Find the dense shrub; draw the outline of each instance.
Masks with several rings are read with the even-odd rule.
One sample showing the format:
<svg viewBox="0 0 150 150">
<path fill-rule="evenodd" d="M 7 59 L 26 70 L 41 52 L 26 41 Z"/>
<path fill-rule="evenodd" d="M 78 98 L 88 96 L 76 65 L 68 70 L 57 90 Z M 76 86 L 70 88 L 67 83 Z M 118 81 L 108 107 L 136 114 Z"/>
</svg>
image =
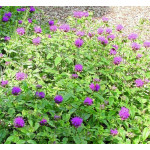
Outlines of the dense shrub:
<svg viewBox="0 0 150 150">
<path fill-rule="evenodd" d="M 149 143 L 150 136 L 149 128 L 150 123 L 149 80 L 150 76 L 149 63 L 149 52 L 150 42 L 144 41 L 135 32 L 125 37 L 123 25 L 119 25 L 113 28 L 109 23 L 109 18 L 103 17 L 101 21 L 92 19 L 92 13 L 84 12 L 75 12 L 72 17 L 68 17 L 67 23 L 62 25 L 52 20 L 43 24 L 39 28 L 37 21 L 29 22 L 28 20 L 34 12 L 34 7 L 26 7 L 25 11 L 16 11 L 19 7 L 0 7 L 1 30 L 0 59 L 1 78 L 0 97 L 0 143 L 40 143 L 44 144 L 49 143 L 93 143 L 97 144 L 108 143 Z M 3 14 L 13 12 L 7 23 L 2 21 Z M 8 40 L 4 40 L 5 36 L 9 37 Z"/>
</svg>

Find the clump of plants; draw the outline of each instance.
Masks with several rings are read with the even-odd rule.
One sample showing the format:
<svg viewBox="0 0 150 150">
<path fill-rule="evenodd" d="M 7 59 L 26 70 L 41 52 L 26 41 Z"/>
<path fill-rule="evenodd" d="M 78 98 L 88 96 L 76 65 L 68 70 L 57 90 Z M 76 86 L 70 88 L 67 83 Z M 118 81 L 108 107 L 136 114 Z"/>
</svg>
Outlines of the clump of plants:
<svg viewBox="0 0 150 150">
<path fill-rule="evenodd" d="M 137 33 L 125 34 L 123 25 L 118 25 L 114 28 L 109 22 L 109 18 L 104 17 L 99 21 L 92 18 L 92 12 L 75 12 L 72 16 L 68 17 L 67 23 L 63 24 L 57 23 L 54 19 L 40 25 L 36 20 L 32 21 L 32 16 L 36 11 L 35 7 L 31 6 L 29 7 L 0 7 L 0 28 L 2 31 L 0 34 L 1 41 L 0 48 L 0 71 L 1 75 L 0 98 L 0 143 L 33 144 L 76 144 L 137 144 L 139 143 L 144 144 L 149 143 L 150 135 L 150 114 L 149 87 L 150 74 L 149 63 L 150 59 L 149 54 L 150 41 L 144 41 Z"/>
</svg>

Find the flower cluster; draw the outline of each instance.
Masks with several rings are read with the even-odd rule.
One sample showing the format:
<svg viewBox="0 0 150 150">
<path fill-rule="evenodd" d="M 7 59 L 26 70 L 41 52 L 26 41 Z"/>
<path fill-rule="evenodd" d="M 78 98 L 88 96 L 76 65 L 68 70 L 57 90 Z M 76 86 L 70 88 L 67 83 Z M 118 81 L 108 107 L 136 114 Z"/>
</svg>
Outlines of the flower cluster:
<svg viewBox="0 0 150 150">
<path fill-rule="evenodd" d="M 79 117 L 75 117 L 71 119 L 71 122 L 73 126 L 77 128 L 80 127 L 83 121 L 83 119 Z"/>
<path fill-rule="evenodd" d="M 24 127 L 25 123 L 22 117 L 16 117 L 14 120 L 14 125 L 16 128 L 20 128 Z"/>
<path fill-rule="evenodd" d="M 121 57 L 115 57 L 113 62 L 115 65 L 119 65 L 121 63 L 122 59 Z"/>
<path fill-rule="evenodd" d="M 117 129 L 113 129 L 115 130 L 111 129 L 110 132 L 113 136 L 117 135 L 118 133 Z"/>
<path fill-rule="evenodd" d="M 2 18 L 2 21 L 5 22 L 9 21 L 10 17 L 11 19 L 12 13 L 10 12 L 7 13 L 6 12 Z"/>
<path fill-rule="evenodd" d="M 119 113 L 120 116 L 122 120 L 126 120 L 130 115 L 129 113 L 129 109 L 128 109 L 124 107 L 122 107 Z"/>
<path fill-rule="evenodd" d="M 84 101 L 84 104 L 87 105 L 92 105 L 93 104 L 93 100 L 91 98 L 87 97 Z"/>
<path fill-rule="evenodd" d="M 60 30 L 65 31 L 63 32 L 68 32 L 70 30 L 70 26 L 68 24 L 64 24 L 60 26 Z"/>
<path fill-rule="evenodd" d="M 41 99 L 45 97 L 45 93 L 43 92 L 36 92 L 35 95 L 36 97 Z"/>
<path fill-rule="evenodd" d="M 142 87 L 144 85 L 144 81 L 143 81 L 140 79 L 136 79 L 135 82 L 137 87 Z"/>
<path fill-rule="evenodd" d="M 84 67 L 80 64 L 76 64 L 78 65 L 75 65 L 75 72 L 82 72 L 83 68 Z"/>
<path fill-rule="evenodd" d="M 22 26 L 21 28 L 17 28 L 17 30 L 16 30 L 18 34 L 22 36 L 23 35 L 25 34 L 25 30 Z"/>
<path fill-rule="evenodd" d="M 12 94 L 14 95 L 18 95 L 22 90 L 18 87 L 13 87 L 12 90 Z"/>
<path fill-rule="evenodd" d="M 40 122 L 40 125 L 46 125 L 47 124 L 47 120 L 46 119 L 42 119 Z"/>
<path fill-rule="evenodd" d="M 78 38 L 75 42 L 75 46 L 79 48 L 80 47 L 83 45 L 84 41 L 83 40 L 79 38 L 79 40 Z"/>
<path fill-rule="evenodd" d="M 27 75 L 25 73 L 19 72 L 17 73 L 16 74 L 16 80 L 20 80 L 20 81 L 25 79 L 26 77 L 27 79 Z"/>
<path fill-rule="evenodd" d="M 106 45 L 108 44 L 108 40 L 103 36 L 99 36 L 98 39 L 99 42 L 100 40 L 101 44 Z"/>
<path fill-rule="evenodd" d="M 92 91 L 99 91 L 100 87 L 100 85 L 98 84 L 91 83 L 89 87 L 90 87 Z"/>
<path fill-rule="evenodd" d="M 87 12 L 76 11 L 78 12 L 74 12 L 74 17 L 77 18 L 88 17 L 89 15 L 89 13 Z"/>
<path fill-rule="evenodd" d="M 54 99 L 55 101 L 55 103 L 59 104 L 63 101 L 63 97 L 60 95 L 56 95 Z"/>
</svg>

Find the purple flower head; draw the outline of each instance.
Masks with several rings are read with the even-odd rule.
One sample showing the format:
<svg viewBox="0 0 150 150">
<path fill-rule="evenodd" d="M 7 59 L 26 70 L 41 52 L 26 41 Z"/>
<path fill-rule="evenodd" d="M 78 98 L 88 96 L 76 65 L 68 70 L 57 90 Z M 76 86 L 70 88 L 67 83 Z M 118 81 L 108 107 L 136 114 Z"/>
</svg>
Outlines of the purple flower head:
<svg viewBox="0 0 150 150">
<path fill-rule="evenodd" d="M 55 115 L 54 118 L 54 120 L 58 120 L 61 119 L 61 116 L 59 116 Z"/>
<path fill-rule="evenodd" d="M 137 87 L 142 87 L 144 85 L 144 81 L 141 80 L 141 79 L 137 79 L 136 78 L 135 83 Z"/>
<path fill-rule="evenodd" d="M 92 105 L 93 104 L 93 100 L 91 98 L 87 97 L 84 101 L 84 104 L 87 105 Z"/>
<path fill-rule="evenodd" d="M 48 38 L 51 38 L 51 35 L 49 33 Z"/>
<path fill-rule="evenodd" d="M 98 41 L 102 42 L 101 43 L 101 44 L 106 45 L 108 44 L 108 40 L 106 39 L 104 38 L 106 37 L 100 36 L 102 37 L 98 37 Z"/>
<path fill-rule="evenodd" d="M 111 129 L 110 132 L 113 136 L 117 135 L 118 133 L 117 129 L 113 129 L 115 130 Z"/>
<path fill-rule="evenodd" d="M 119 65 L 121 63 L 122 59 L 121 57 L 115 57 L 113 62 L 115 65 Z"/>
<path fill-rule="evenodd" d="M 32 19 L 30 18 L 28 18 L 28 22 L 31 23 L 32 23 Z"/>
<path fill-rule="evenodd" d="M 114 40 L 115 39 L 115 35 L 113 34 L 111 34 L 107 36 L 107 39 L 110 40 Z"/>
<path fill-rule="evenodd" d="M 12 94 L 14 95 L 18 95 L 21 91 L 22 90 L 18 87 L 13 87 L 12 90 Z"/>
<path fill-rule="evenodd" d="M 144 79 L 145 84 L 146 83 L 149 83 L 150 81 L 150 80 L 146 79 Z"/>
<path fill-rule="evenodd" d="M 6 81 L 1 81 L 1 86 L 4 87 L 8 84 L 8 83 L 7 79 Z"/>
<path fill-rule="evenodd" d="M 70 30 L 70 26 L 68 24 L 64 24 L 60 26 L 60 30 L 64 30 L 62 31 L 67 32 Z"/>
<path fill-rule="evenodd" d="M 16 73 L 16 80 L 20 80 L 20 81 L 25 79 L 26 77 L 27 79 L 27 75 L 21 72 L 17 72 L 19 73 Z"/>
<path fill-rule="evenodd" d="M 100 79 L 96 78 L 94 78 L 93 81 L 96 82 L 100 82 Z"/>
<path fill-rule="evenodd" d="M 79 117 L 75 117 L 71 119 L 71 122 L 73 126 L 77 128 L 80 127 L 83 121 L 83 119 Z"/>
<path fill-rule="evenodd" d="M 103 105 L 102 103 L 100 106 L 100 109 L 104 109 L 105 107 L 104 103 Z"/>
<path fill-rule="evenodd" d="M 5 41 L 9 41 L 10 39 L 10 37 L 6 36 L 4 38 Z"/>
<path fill-rule="evenodd" d="M 138 34 L 134 33 L 131 33 L 128 37 L 128 39 L 132 41 L 137 39 L 138 38 Z"/>
<path fill-rule="evenodd" d="M 32 6 L 30 6 L 30 10 L 31 14 L 33 12 L 35 12 L 35 8 Z"/>
<path fill-rule="evenodd" d="M 72 28 L 71 31 L 76 32 L 78 30 L 76 28 Z"/>
<path fill-rule="evenodd" d="M 132 49 L 135 50 L 139 50 L 141 48 L 140 44 L 133 42 L 132 45 Z"/>
<path fill-rule="evenodd" d="M 4 57 L 3 56 L 2 52 L 1 54 L 0 52 L 0 58 Z"/>
<path fill-rule="evenodd" d="M 32 40 L 32 41 L 34 45 L 38 45 L 41 41 L 41 38 L 39 37 L 35 38 Z"/>
<path fill-rule="evenodd" d="M 113 45 L 111 46 L 117 50 L 118 49 L 118 45 Z"/>
<path fill-rule="evenodd" d="M 105 24 L 106 23 L 110 20 L 104 16 L 103 15 L 102 20 Z"/>
<path fill-rule="evenodd" d="M 89 13 L 87 12 L 76 11 L 78 12 L 74 12 L 74 17 L 77 18 L 88 17 L 89 15 Z"/>
<path fill-rule="evenodd" d="M 13 13 L 9 12 L 7 14 L 6 12 L 4 16 L 10 18 L 12 14 Z"/>
<path fill-rule="evenodd" d="M 129 113 L 129 109 L 128 109 L 124 107 L 122 107 L 119 113 L 119 117 L 120 116 L 122 120 L 126 120 L 130 115 Z"/>
<path fill-rule="evenodd" d="M 26 9 L 27 8 L 21 8 L 17 9 L 18 13 L 20 11 L 24 12 Z"/>
<path fill-rule="evenodd" d="M 59 104 L 63 101 L 63 97 L 60 95 L 56 95 L 54 99 L 55 101 L 55 103 Z"/>
<path fill-rule="evenodd" d="M 91 83 L 89 87 L 90 87 L 92 91 L 99 91 L 100 87 L 100 85 L 98 84 Z"/>
<path fill-rule="evenodd" d="M 57 31 L 57 26 L 53 25 L 51 26 L 50 27 L 50 31 L 54 31 L 53 32 Z"/>
<path fill-rule="evenodd" d="M 79 47 L 78 48 L 82 46 L 84 42 L 82 39 L 78 38 L 78 40 L 77 38 L 74 44 L 77 46 L 75 47 Z"/>
<path fill-rule="evenodd" d="M 150 42 L 149 41 L 145 41 L 143 44 L 143 45 L 145 48 L 149 48 L 150 46 Z"/>
<path fill-rule="evenodd" d="M 75 78 L 73 79 L 78 78 L 78 75 L 76 74 L 72 74 L 71 78 Z"/>
<path fill-rule="evenodd" d="M 110 50 L 110 55 L 116 55 L 117 53 L 117 51 L 113 48 L 111 49 Z"/>
<path fill-rule="evenodd" d="M 100 36 L 104 31 L 104 29 L 102 28 L 98 28 L 97 32 Z"/>
<path fill-rule="evenodd" d="M 88 35 L 91 39 L 95 34 L 94 32 L 89 32 Z"/>
<path fill-rule="evenodd" d="M 6 22 L 10 19 L 8 17 L 4 16 L 3 15 L 2 20 L 4 22 Z"/>
<path fill-rule="evenodd" d="M 107 34 L 108 34 L 112 33 L 112 29 L 108 28 L 105 29 L 106 33 Z"/>
<path fill-rule="evenodd" d="M 81 37 L 85 35 L 85 32 L 83 31 L 78 31 L 76 34 L 76 35 Z"/>
<path fill-rule="evenodd" d="M 142 57 L 142 54 L 137 54 L 136 58 L 138 59 Z"/>
<path fill-rule="evenodd" d="M 42 87 L 42 85 L 36 85 L 37 90 L 38 89 L 41 89 Z"/>
<path fill-rule="evenodd" d="M 17 28 L 17 30 L 16 30 L 18 34 L 22 36 L 23 35 L 25 34 L 25 30 L 22 26 L 21 28 Z"/>
<path fill-rule="evenodd" d="M 123 28 L 124 27 L 120 24 L 118 25 L 117 25 L 116 29 L 117 31 L 121 31 Z"/>
<path fill-rule="evenodd" d="M 35 34 L 36 33 L 41 33 L 42 31 L 43 30 L 39 27 L 34 27 Z"/>
<path fill-rule="evenodd" d="M 45 97 L 45 93 L 43 92 L 37 92 L 36 91 L 35 96 L 41 99 Z"/>
<path fill-rule="evenodd" d="M 24 21 L 20 20 L 19 19 L 18 24 L 22 24 L 22 22 Z"/>
<path fill-rule="evenodd" d="M 48 22 L 50 26 L 54 25 L 54 21 L 52 20 L 51 20 Z"/>
<path fill-rule="evenodd" d="M 78 65 L 75 65 L 75 72 L 82 72 L 83 68 L 84 67 L 80 64 L 76 64 Z"/>
<path fill-rule="evenodd" d="M 42 119 L 40 122 L 40 125 L 46 125 L 47 124 L 47 120 L 46 119 Z"/>
<path fill-rule="evenodd" d="M 0 6 L 0 10 L 2 7 L 3 6 Z"/>
<path fill-rule="evenodd" d="M 22 117 L 16 117 L 14 120 L 14 125 L 16 128 L 20 128 L 24 127 L 25 123 Z"/>
<path fill-rule="evenodd" d="M 5 62 L 5 65 L 10 65 L 11 62 Z"/>
</svg>

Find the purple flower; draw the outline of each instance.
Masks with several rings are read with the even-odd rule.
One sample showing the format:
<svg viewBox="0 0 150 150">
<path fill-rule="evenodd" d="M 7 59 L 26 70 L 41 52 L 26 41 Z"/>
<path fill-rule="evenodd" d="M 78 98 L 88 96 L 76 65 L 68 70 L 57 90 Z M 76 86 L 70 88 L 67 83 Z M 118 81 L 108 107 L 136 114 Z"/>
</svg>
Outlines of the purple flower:
<svg viewBox="0 0 150 150">
<path fill-rule="evenodd" d="M 3 7 L 1 6 L 0 6 L 1 9 Z"/>
<path fill-rule="evenodd" d="M 14 95 L 18 95 L 21 91 L 22 90 L 18 87 L 13 87 L 12 90 L 12 94 Z"/>
<path fill-rule="evenodd" d="M 113 129 L 115 130 L 111 129 L 110 132 L 113 136 L 117 135 L 118 133 L 117 129 Z"/>
<path fill-rule="evenodd" d="M 16 128 L 20 128 L 24 127 L 25 123 L 22 117 L 16 117 L 14 120 L 14 125 Z"/>
<path fill-rule="evenodd" d="M 32 41 L 34 45 L 38 45 L 41 41 L 41 38 L 39 37 L 35 38 L 32 40 Z"/>
<path fill-rule="evenodd" d="M 68 24 L 64 24 L 60 26 L 60 30 L 64 30 L 62 31 L 67 32 L 70 30 L 70 26 Z"/>
<path fill-rule="evenodd" d="M 118 25 L 117 25 L 116 29 L 117 31 L 121 31 L 123 28 L 124 27 L 120 24 Z"/>
<path fill-rule="evenodd" d="M 150 42 L 149 41 L 145 41 L 143 45 L 145 48 L 149 48 L 150 46 Z"/>
<path fill-rule="evenodd" d="M 6 12 L 4 16 L 10 18 L 12 14 L 13 13 L 9 12 L 7 14 Z"/>
<path fill-rule="evenodd" d="M 16 73 L 16 80 L 20 80 L 20 81 L 25 79 L 26 77 L 27 79 L 27 75 L 21 72 L 17 72 L 19 73 Z"/>
<path fill-rule="evenodd" d="M 102 28 L 98 28 L 97 32 L 100 36 L 104 31 L 104 29 Z"/>
<path fill-rule="evenodd" d="M 89 32 L 88 35 L 91 39 L 95 34 L 94 32 Z"/>
<path fill-rule="evenodd" d="M 105 107 L 104 103 L 103 105 L 102 103 L 100 106 L 100 109 L 104 109 Z"/>
<path fill-rule="evenodd" d="M 31 23 L 32 23 L 32 19 L 28 18 L 28 22 Z"/>
<path fill-rule="evenodd" d="M 18 22 L 19 24 L 23 24 L 21 23 L 24 21 L 20 20 Z"/>
<path fill-rule="evenodd" d="M 72 74 L 71 78 L 75 78 L 73 79 L 78 78 L 78 75 L 76 74 Z"/>
<path fill-rule="evenodd" d="M 128 109 L 124 107 L 122 107 L 119 113 L 120 116 L 122 120 L 126 120 L 130 115 L 129 113 L 129 109 Z"/>
<path fill-rule="evenodd" d="M 1 86 L 4 87 L 8 84 L 8 83 L 7 79 L 6 81 L 1 81 Z"/>
<path fill-rule="evenodd" d="M 112 45 L 112 47 L 113 47 L 117 50 L 118 49 L 118 45 Z"/>
<path fill-rule="evenodd" d="M 10 62 L 5 62 L 5 65 L 10 65 Z"/>
<path fill-rule="evenodd" d="M 30 6 L 30 10 L 31 14 L 33 12 L 35 12 L 35 8 L 32 6 Z"/>
<path fill-rule="evenodd" d="M 42 87 L 42 85 L 36 85 L 37 90 L 38 89 L 41 89 Z"/>
<path fill-rule="evenodd" d="M 76 11 L 78 12 L 74 12 L 74 17 L 77 18 L 88 17 L 89 15 L 89 13 L 87 12 Z"/>
<path fill-rule="evenodd" d="M 87 97 L 84 101 L 84 104 L 87 105 L 92 105 L 93 104 L 93 100 L 91 98 Z"/>
<path fill-rule="evenodd" d="M 75 64 L 75 72 L 81 72 L 83 70 L 83 66 L 81 64 L 77 64 L 76 66 Z"/>
<path fill-rule="evenodd" d="M 49 23 L 50 26 L 54 25 L 54 21 L 52 20 L 50 20 Z"/>
<path fill-rule="evenodd" d="M 75 117 L 71 119 L 71 122 L 73 126 L 77 128 L 80 127 L 83 121 L 83 119 L 79 117 Z"/>
<path fill-rule="evenodd" d="M 48 38 L 51 38 L 51 35 L 49 33 Z"/>
<path fill-rule="evenodd" d="M 113 48 L 111 49 L 110 50 L 110 55 L 116 55 L 117 53 L 117 51 Z"/>
<path fill-rule="evenodd" d="M 22 26 L 21 28 L 17 28 L 17 30 L 16 30 L 18 34 L 22 36 L 23 35 L 25 34 L 25 30 Z"/>
<path fill-rule="evenodd" d="M 103 15 L 102 20 L 105 24 L 106 23 L 110 20 L 104 16 Z"/>
<path fill-rule="evenodd" d="M 50 27 L 50 31 L 54 31 L 53 32 L 57 31 L 57 26 L 53 25 L 51 26 Z"/>
<path fill-rule="evenodd" d="M 115 65 L 119 65 L 121 63 L 122 59 L 121 57 L 115 57 L 113 62 Z"/>
<path fill-rule="evenodd" d="M 79 31 L 75 34 L 78 36 L 80 36 L 80 37 L 85 35 L 85 32 L 83 31 Z"/>
<path fill-rule="evenodd" d="M 135 50 L 139 50 L 141 48 L 140 44 L 133 42 L 132 45 L 132 49 Z"/>
<path fill-rule="evenodd" d="M 25 8 L 20 8 L 18 9 L 16 10 L 18 11 L 22 11 L 23 12 L 27 9 Z"/>
<path fill-rule="evenodd" d="M 34 27 L 35 34 L 36 33 L 41 33 L 42 31 L 43 30 L 39 27 Z"/>
<path fill-rule="evenodd" d="M 115 35 L 113 34 L 111 34 L 107 36 L 107 39 L 110 40 L 114 40 L 115 39 Z"/>
<path fill-rule="evenodd" d="M 9 19 L 8 17 L 4 16 L 3 16 L 2 20 L 3 22 L 7 22 Z"/>
<path fill-rule="evenodd" d="M 0 52 L 0 58 L 4 57 L 3 56 L 2 52 L 1 54 Z"/>
<path fill-rule="evenodd" d="M 136 58 L 138 59 L 142 57 L 142 54 L 137 54 Z"/>
<path fill-rule="evenodd" d="M 146 83 L 149 83 L 150 81 L 150 80 L 146 79 L 144 79 L 145 84 Z"/>
<path fill-rule="evenodd" d="M 46 125 L 47 124 L 47 120 L 46 119 L 42 119 L 40 122 L 40 125 Z"/>
<path fill-rule="evenodd" d="M 45 97 L 45 93 L 43 92 L 37 92 L 36 91 L 35 96 L 41 99 Z"/>
<path fill-rule="evenodd" d="M 135 82 L 137 87 L 142 87 L 144 85 L 144 81 L 143 81 L 140 79 L 136 79 Z"/>
<path fill-rule="evenodd" d="M 77 40 L 73 43 L 77 46 L 75 47 L 79 47 L 78 48 L 82 46 L 84 42 L 82 39 L 78 38 L 79 39 L 75 39 Z"/>
<path fill-rule="evenodd" d="M 94 78 L 93 81 L 96 82 L 100 82 L 100 79 L 96 78 Z"/>
<path fill-rule="evenodd" d="M 90 87 L 92 91 L 99 91 L 100 87 L 100 85 L 98 84 L 91 83 L 89 87 Z"/>
<path fill-rule="evenodd" d="M 108 28 L 106 28 L 105 32 L 106 30 L 106 34 L 108 34 L 112 33 L 112 29 Z"/>
<path fill-rule="evenodd" d="M 104 38 L 106 37 L 100 36 L 102 37 L 98 37 L 98 41 L 102 42 L 101 43 L 101 44 L 106 45 L 108 44 L 108 40 L 106 39 Z"/>
<path fill-rule="evenodd" d="M 6 36 L 4 38 L 5 41 L 9 41 L 10 39 L 10 37 Z"/>
<path fill-rule="evenodd" d="M 78 30 L 76 28 L 72 28 L 71 31 L 76 32 Z"/>
<path fill-rule="evenodd" d="M 132 41 L 132 40 L 136 40 L 138 38 L 138 34 L 134 33 L 131 33 L 128 37 L 128 39 Z"/>
<path fill-rule="evenodd" d="M 59 104 L 63 101 L 63 97 L 60 95 L 56 95 L 54 99 L 55 101 L 55 103 Z"/>
<path fill-rule="evenodd" d="M 54 120 L 58 120 L 62 118 L 61 117 L 56 115 L 54 116 Z"/>
</svg>

